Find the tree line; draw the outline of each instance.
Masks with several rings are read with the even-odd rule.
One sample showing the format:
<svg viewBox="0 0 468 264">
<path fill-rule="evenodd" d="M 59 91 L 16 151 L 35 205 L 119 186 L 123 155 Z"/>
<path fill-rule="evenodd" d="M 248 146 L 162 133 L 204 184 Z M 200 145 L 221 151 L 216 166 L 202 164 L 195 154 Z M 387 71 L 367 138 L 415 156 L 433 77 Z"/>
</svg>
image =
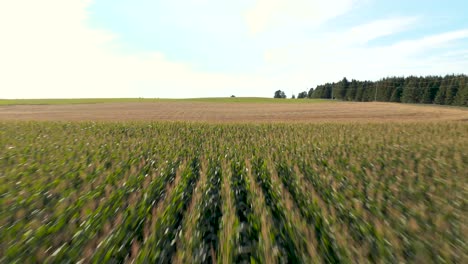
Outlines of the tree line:
<svg viewBox="0 0 468 264">
<path fill-rule="evenodd" d="M 391 102 L 412 103 L 433 104 L 463 106 L 468 106 L 468 75 L 461 75 L 431 76 L 419 77 L 415 76 L 403 77 L 390 77 L 381 79 L 377 81 L 359 81 L 354 79 L 350 81 L 345 78 L 338 82 L 324 84 L 298 94 L 297 98 L 311 98 L 334 99 L 348 101 L 356 101 L 363 102 L 372 101 Z"/>
</svg>

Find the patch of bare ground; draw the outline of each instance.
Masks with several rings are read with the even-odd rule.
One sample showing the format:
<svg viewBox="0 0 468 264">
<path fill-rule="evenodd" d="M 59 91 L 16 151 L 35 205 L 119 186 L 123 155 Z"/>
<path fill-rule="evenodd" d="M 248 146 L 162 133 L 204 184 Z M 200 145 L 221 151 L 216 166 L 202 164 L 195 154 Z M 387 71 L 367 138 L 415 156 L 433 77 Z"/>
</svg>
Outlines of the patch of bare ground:
<svg viewBox="0 0 468 264">
<path fill-rule="evenodd" d="M 245 122 L 249 123 L 256 122 L 313 122 L 348 121 L 373 122 L 386 121 L 439 121 L 446 120 L 453 121 L 468 120 L 468 109 L 452 107 L 375 102 L 338 102 L 314 104 L 246 103 L 199 102 L 157 102 L 153 103 L 119 103 L 85 104 L 53 105 L 20 105 L 0 106 L 0 121 L 28 120 L 47 121 L 182 121 L 201 122 L 228 123 Z"/>
</svg>

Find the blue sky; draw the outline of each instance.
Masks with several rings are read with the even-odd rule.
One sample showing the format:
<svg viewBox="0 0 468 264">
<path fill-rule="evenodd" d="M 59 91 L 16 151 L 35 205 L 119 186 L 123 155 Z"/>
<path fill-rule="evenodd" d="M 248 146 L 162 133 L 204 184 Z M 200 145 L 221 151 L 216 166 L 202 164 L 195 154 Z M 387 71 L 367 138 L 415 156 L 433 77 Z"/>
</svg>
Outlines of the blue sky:
<svg viewBox="0 0 468 264">
<path fill-rule="evenodd" d="M 167 0 L 163 1 L 137 0 L 16 0 L 0 2 L 0 31 L 3 35 L 0 47 L 0 69 L 5 77 L 0 79 L 0 98 L 126 97 L 159 97 L 163 98 L 236 96 L 272 96 L 276 89 L 284 90 L 289 96 L 326 82 L 336 81 L 344 77 L 375 80 L 386 76 L 467 73 L 468 65 L 468 1 L 402 0 L 391 1 L 375 0 L 242 0 L 232 1 L 198 0 Z"/>
</svg>

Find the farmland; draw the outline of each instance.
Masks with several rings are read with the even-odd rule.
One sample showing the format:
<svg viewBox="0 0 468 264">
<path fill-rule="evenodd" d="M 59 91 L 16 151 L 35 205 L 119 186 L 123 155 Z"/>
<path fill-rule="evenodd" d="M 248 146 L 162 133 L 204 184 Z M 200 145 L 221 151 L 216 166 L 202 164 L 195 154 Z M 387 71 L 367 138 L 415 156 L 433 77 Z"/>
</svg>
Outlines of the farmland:
<svg viewBox="0 0 468 264">
<path fill-rule="evenodd" d="M 369 118 L 357 119 L 365 122 L 275 123 L 164 122 L 147 120 L 114 122 L 84 121 L 0 121 L 0 263 L 123 263 L 224 263 L 237 262 L 274 263 L 323 263 L 375 262 L 462 263 L 467 261 L 467 220 L 468 123 L 459 121 L 433 121 L 426 112 L 421 122 L 407 118 L 404 122 L 369 122 Z M 454 109 L 452 120 L 462 120 L 466 111 Z M 403 106 L 415 107 L 425 113 L 426 109 L 420 106 Z"/>
<path fill-rule="evenodd" d="M 95 99 L 95 103 L 91 103 L 93 99 L 47 100 L 7 100 L 9 104 L 2 105 L 0 99 L 0 120 L 17 121 L 137 121 L 183 121 L 209 123 L 279 123 L 342 122 L 403 122 L 426 121 L 468 121 L 468 108 L 427 105 L 416 105 L 396 103 L 370 102 L 366 103 L 350 102 L 341 102 L 330 100 L 304 99 L 294 100 L 259 98 L 201 98 L 199 99 L 180 99 L 176 100 L 164 99 L 158 100 L 144 99 L 140 102 L 121 99 Z"/>
</svg>

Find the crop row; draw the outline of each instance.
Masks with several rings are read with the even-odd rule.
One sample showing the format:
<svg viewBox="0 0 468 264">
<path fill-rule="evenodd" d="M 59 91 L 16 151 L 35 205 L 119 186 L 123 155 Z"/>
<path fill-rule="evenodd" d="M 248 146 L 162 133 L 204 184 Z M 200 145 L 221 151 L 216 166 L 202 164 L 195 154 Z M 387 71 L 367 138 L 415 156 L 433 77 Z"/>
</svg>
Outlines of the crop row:
<svg viewBox="0 0 468 264">
<path fill-rule="evenodd" d="M 155 224 L 153 233 L 145 245 L 139 253 L 137 259 L 139 262 L 166 263 L 171 261 L 176 249 L 176 241 L 180 236 L 180 231 L 182 227 L 182 221 L 194 191 L 195 185 L 200 176 L 200 164 L 198 158 L 193 158 L 182 173 L 182 177 L 171 196 L 169 205 L 162 213 L 157 220 Z"/>
<path fill-rule="evenodd" d="M 303 216 L 311 225 L 313 224 L 316 237 L 318 244 L 318 250 L 323 257 L 325 262 L 334 263 L 338 263 L 345 262 L 347 256 L 346 252 L 337 242 L 332 231 L 331 230 L 329 224 L 323 214 L 321 209 L 316 202 L 307 197 L 307 193 L 301 190 L 300 185 L 295 174 L 292 169 L 283 163 L 278 163 L 277 170 L 279 176 L 282 182 L 293 198 L 300 211 Z"/>
<path fill-rule="evenodd" d="M 0 262 L 51 263 L 165 263 L 183 260 L 198 263 L 252 262 L 261 263 L 311 263 L 386 262 L 461 263 L 468 258 L 465 239 L 467 228 L 466 197 L 468 162 L 468 123 L 324 124 L 309 125 L 271 124 L 266 125 L 162 123 L 26 123 L 0 123 Z"/>
<path fill-rule="evenodd" d="M 222 171 L 220 161 L 212 158 L 209 163 L 209 167 L 207 173 L 207 183 L 203 190 L 202 198 L 198 208 L 199 218 L 196 224 L 195 240 L 199 243 L 193 245 L 195 253 L 193 257 L 193 261 L 199 263 L 214 263 L 218 252 L 220 243 L 219 238 L 219 234 L 221 225 L 222 211 L 221 185 L 222 181 Z"/>
<path fill-rule="evenodd" d="M 256 159 L 252 166 L 255 177 L 262 190 L 265 197 L 266 206 L 268 207 L 271 212 L 273 220 L 274 228 L 272 232 L 274 236 L 274 242 L 278 248 L 279 252 L 278 257 L 279 262 L 297 263 L 305 261 L 305 259 L 302 252 L 305 251 L 305 244 L 295 227 L 287 218 L 287 212 L 283 205 L 281 194 L 276 186 L 273 185 L 270 174 L 264 161 L 260 159 Z"/>
<path fill-rule="evenodd" d="M 233 261 L 236 263 L 252 262 L 250 261 L 258 262 L 261 258 L 258 247 L 261 225 L 258 216 L 254 215 L 253 204 L 253 195 L 250 191 L 249 185 L 251 184 L 247 179 L 245 163 L 241 161 L 233 161 L 231 164 L 231 169 L 232 173 L 231 178 L 231 190 L 233 194 L 235 211 L 237 217 L 234 226 L 235 232 Z"/>
</svg>

